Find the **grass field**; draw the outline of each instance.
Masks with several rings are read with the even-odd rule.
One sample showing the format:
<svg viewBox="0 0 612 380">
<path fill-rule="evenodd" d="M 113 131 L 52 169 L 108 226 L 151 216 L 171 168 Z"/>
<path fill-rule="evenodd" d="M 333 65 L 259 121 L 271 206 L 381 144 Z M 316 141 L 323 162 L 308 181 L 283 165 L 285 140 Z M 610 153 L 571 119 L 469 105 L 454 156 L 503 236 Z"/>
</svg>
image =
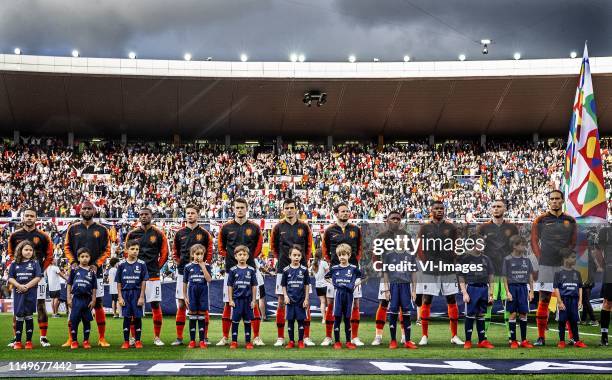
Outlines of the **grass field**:
<svg viewBox="0 0 612 380">
<path fill-rule="evenodd" d="M 599 347 L 599 327 L 581 326 L 581 333 L 594 334 L 580 336 L 589 347 L 585 349 L 567 348 L 563 350 L 556 348 L 557 332 L 550 330 L 547 336 L 547 346 L 542 348 L 512 350 L 506 347 L 505 329 L 503 325 L 493 324 L 489 330 L 489 338 L 496 347 L 492 350 L 478 349 L 467 350 L 449 343 L 449 335 L 448 322 L 441 321 L 433 323 L 430 327 L 430 345 L 416 350 L 397 349 L 393 350 L 388 349 L 388 329 L 385 330 L 384 345 L 374 347 L 369 345 L 374 336 L 374 322 L 370 320 L 363 320 L 360 327 L 360 336 L 367 345 L 354 350 L 334 350 L 330 347 L 309 347 L 304 350 L 289 350 L 272 346 L 276 339 L 276 325 L 273 320 L 261 324 L 261 335 L 267 345 L 250 351 L 242 348 L 230 351 L 228 347 L 215 347 L 214 344 L 221 338 L 221 322 L 219 317 L 213 317 L 208 338 L 213 345 L 206 350 L 196 349 L 191 351 L 185 347 L 173 347 L 169 345 L 175 339 L 175 325 L 173 317 L 165 317 L 162 332 L 162 339 L 167 345 L 163 347 L 157 347 L 152 344 L 152 321 L 149 316 L 143 320 L 143 338 L 144 350 L 121 350 L 119 347 L 122 342 L 122 321 L 118 319 L 108 318 L 106 336 L 112 347 L 108 348 L 95 347 L 90 350 L 79 349 L 74 351 L 60 347 L 67 337 L 67 318 L 50 319 L 48 337 L 53 347 L 41 348 L 38 342 L 38 330 L 35 325 L 35 349 L 31 351 L 22 350 L 17 353 L 6 345 L 12 335 L 12 315 L 2 314 L 0 318 L 0 361 L 21 360 L 122 360 L 130 359 L 155 360 L 222 359 L 270 359 L 277 360 L 362 358 L 367 359 L 403 358 L 456 359 L 476 358 L 481 359 L 505 359 L 509 358 L 522 359 L 552 358 L 563 359 L 612 359 L 612 349 Z M 324 327 L 318 318 L 312 321 L 312 339 L 319 344 L 324 336 Z M 413 324 L 413 341 L 418 341 L 421 335 L 420 326 Z M 91 344 L 97 343 L 96 322 L 92 322 Z M 536 330 L 529 328 L 528 333 L 529 340 L 535 340 Z M 463 337 L 463 327 L 460 322 L 459 336 Z M 188 337 L 187 327 L 184 336 Z"/>
</svg>

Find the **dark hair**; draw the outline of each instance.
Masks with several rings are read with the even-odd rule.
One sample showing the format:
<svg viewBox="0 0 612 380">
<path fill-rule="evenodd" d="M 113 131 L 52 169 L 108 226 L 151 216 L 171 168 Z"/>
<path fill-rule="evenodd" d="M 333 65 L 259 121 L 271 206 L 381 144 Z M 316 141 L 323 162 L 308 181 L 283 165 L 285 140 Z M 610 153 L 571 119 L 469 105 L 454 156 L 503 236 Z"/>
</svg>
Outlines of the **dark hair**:
<svg viewBox="0 0 612 380">
<path fill-rule="evenodd" d="M 565 259 L 575 254 L 574 250 L 573 250 L 569 248 L 561 248 L 559 251 L 560 256 L 564 259 Z"/>
<path fill-rule="evenodd" d="M 76 257 L 77 259 L 79 258 L 81 254 L 86 253 L 91 257 L 91 252 L 89 248 L 85 247 L 78 248 Z"/>
<path fill-rule="evenodd" d="M 430 203 L 430 207 L 432 207 L 439 204 L 441 205 L 445 205 L 444 204 L 441 200 L 434 200 Z"/>
<path fill-rule="evenodd" d="M 321 248 L 317 248 L 314 256 L 315 258 L 312 265 L 313 273 L 313 274 L 317 274 L 315 273 L 318 272 L 320 263 L 322 258 L 322 252 Z"/>
<path fill-rule="evenodd" d="M 187 204 L 186 208 L 185 206 L 185 210 L 190 209 L 194 209 L 198 213 L 200 212 L 200 208 L 196 205 L 191 203 L 189 204 Z"/>
<path fill-rule="evenodd" d="M 342 208 L 343 206 L 348 208 L 348 207 L 347 203 L 343 202 L 341 202 L 337 204 L 333 207 L 334 213 L 338 213 L 341 206 Z"/>
<path fill-rule="evenodd" d="M 35 213 L 36 214 L 37 214 L 37 210 L 34 208 L 30 206 L 26 207 L 23 211 L 24 213 L 28 211 L 31 211 Z"/>
<path fill-rule="evenodd" d="M 295 199 L 291 198 L 288 198 L 284 200 L 283 205 L 283 209 L 286 205 L 293 204 L 295 205 L 296 203 Z"/>
<path fill-rule="evenodd" d="M 399 210 L 391 210 L 387 215 L 387 219 L 391 217 L 391 215 L 397 215 L 401 217 L 399 218 L 403 218 L 403 212 Z"/>
<path fill-rule="evenodd" d="M 548 197 L 554 193 L 559 193 L 563 199 L 564 197 L 564 192 L 558 189 L 553 189 L 555 190 L 551 190 L 548 194 Z"/>
<path fill-rule="evenodd" d="M 246 199 L 241 197 L 237 197 L 239 198 L 234 198 L 233 203 L 233 204 L 240 203 L 248 206 L 248 203 Z"/>
<path fill-rule="evenodd" d="M 520 243 L 527 244 L 527 240 L 521 236 L 519 235 L 514 235 L 509 238 L 509 240 L 510 246 L 513 247 L 519 244 Z"/>
<path fill-rule="evenodd" d="M 508 204 L 508 203 L 506 199 L 502 198 L 495 198 L 494 200 L 493 198 L 493 203 L 498 202 L 502 202 L 507 208 Z"/>
<path fill-rule="evenodd" d="M 291 253 L 293 250 L 297 250 L 303 258 L 304 255 L 302 251 L 302 247 L 301 246 L 297 244 L 293 244 L 289 252 L 291 255 Z"/>
<path fill-rule="evenodd" d="M 120 260 L 118 258 L 114 257 L 112 258 L 111 258 L 109 263 L 110 267 L 114 267 L 119 261 L 120 263 Z"/>
<path fill-rule="evenodd" d="M 149 213 L 153 214 L 153 212 L 151 208 L 147 207 L 142 207 L 140 210 L 140 212 L 144 211 L 148 211 Z"/>
<path fill-rule="evenodd" d="M 23 260 L 23 250 L 25 246 L 29 246 L 31 247 L 33 251 L 33 256 L 29 259 L 32 260 L 36 260 L 36 254 L 33 243 L 32 242 L 28 240 L 24 240 L 18 244 L 15 250 L 15 257 L 14 262 L 17 263 L 21 263 Z"/>
<path fill-rule="evenodd" d="M 139 240 L 133 239 L 126 241 L 125 248 L 126 250 L 133 246 L 140 246 L 140 244 Z"/>
</svg>

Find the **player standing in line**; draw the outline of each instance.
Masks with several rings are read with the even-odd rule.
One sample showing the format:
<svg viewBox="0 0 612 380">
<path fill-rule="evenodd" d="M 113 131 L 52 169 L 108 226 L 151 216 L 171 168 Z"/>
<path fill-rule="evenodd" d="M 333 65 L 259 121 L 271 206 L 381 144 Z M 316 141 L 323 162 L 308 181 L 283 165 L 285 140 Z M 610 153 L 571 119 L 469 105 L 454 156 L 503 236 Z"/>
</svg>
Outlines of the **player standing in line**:
<svg viewBox="0 0 612 380">
<path fill-rule="evenodd" d="M 234 256 L 237 264 L 229 269 L 227 282 L 229 305 L 232 309 L 232 341 L 229 349 L 235 349 L 239 346 L 237 342 L 239 325 L 241 319 L 244 323 L 246 349 L 254 349 L 253 344 L 251 342 L 251 322 L 253 319 L 253 311 L 257 306 L 257 301 L 256 297 L 257 285 L 256 272 L 255 268 L 247 264 L 247 262 L 250 256 L 248 247 L 243 245 L 239 245 L 234 248 Z"/>
<path fill-rule="evenodd" d="M 512 236 L 518 235 L 518 229 L 516 225 L 505 220 L 504 217 L 507 210 L 507 202 L 503 199 L 495 199 L 492 203 L 490 207 L 491 220 L 477 227 L 477 233 L 478 237 L 483 238 L 485 246 L 483 254 L 489 257 L 493 263 L 495 276 L 493 284 L 493 303 L 497 300 L 506 301 L 506 293 L 504 285 L 502 270 L 502 265 L 504 258 L 511 254 L 512 248 L 509 241 Z M 487 307 L 485 319 L 485 333 L 490 325 L 493 304 Z M 509 312 L 505 309 L 504 316 L 504 321 L 508 329 Z"/>
<path fill-rule="evenodd" d="M 118 301 L 122 309 L 121 313 L 124 319 L 123 324 L 123 330 L 124 342 L 120 349 L 130 349 L 129 339 L 131 322 L 133 321 L 135 329 L 135 348 L 140 349 L 144 348 L 141 342 L 142 324 L 142 319 L 144 312 L 145 294 L 146 282 L 149 278 L 147 267 L 144 261 L 138 259 L 140 243 L 138 240 L 128 240 L 125 245 L 125 251 L 127 258 L 119 264 L 115 281 L 116 281 L 118 290 Z"/>
<path fill-rule="evenodd" d="M 106 322 L 106 318 L 102 302 L 104 294 L 103 275 L 103 267 L 107 258 L 109 257 L 111 248 L 109 234 L 107 228 L 93 220 L 95 213 L 94 205 L 90 201 L 86 201 L 81 204 L 80 214 L 81 221 L 71 224 L 66 231 L 64 243 L 64 253 L 74 269 L 78 264 L 75 254 L 79 249 L 84 247 L 89 249 L 91 255 L 90 264 L 90 268 L 97 276 L 96 303 L 94 307 L 95 317 L 98 329 L 99 336 L 98 345 L 102 347 L 108 347 L 111 345 L 105 340 Z M 63 346 L 67 347 L 70 346 L 71 336 Z M 69 322 L 69 331 L 71 331 Z"/>
<path fill-rule="evenodd" d="M 548 193 L 548 204 L 549 210 L 535 219 L 532 225 L 531 234 L 531 248 L 538 260 L 539 265 L 538 276 L 534 291 L 539 291 L 539 301 L 536 316 L 536 320 L 538 331 L 538 338 L 534 346 L 545 346 L 545 335 L 548 323 L 550 298 L 553 291 L 553 283 L 554 275 L 563 263 L 563 259 L 560 254 L 561 249 L 566 248 L 573 250 L 576 244 L 577 230 L 575 219 L 563 212 L 564 194 L 559 190 L 554 190 Z"/>
<path fill-rule="evenodd" d="M 153 317 L 154 337 L 153 345 L 160 346 L 164 345 L 160 338 L 161 329 L 163 320 L 162 310 L 160 304 L 162 299 L 160 275 L 160 270 L 166 262 L 168 258 L 168 241 L 164 232 L 152 224 L 152 210 L 145 207 L 140 210 L 139 215 L 140 226 L 126 234 L 125 242 L 133 239 L 139 241 L 139 252 L 138 259 L 144 261 L 147 267 L 149 278 L 146 283 L 145 298 L 146 302 L 151 304 L 151 309 Z"/>
<path fill-rule="evenodd" d="M 459 290 L 456 273 L 441 272 L 439 269 L 427 268 L 419 274 L 417 285 L 417 295 L 422 294 L 421 319 L 422 337 L 418 345 L 428 345 L 428 329 L 433 297 L 441 294 L 446 298 L 452 344 L 462 345 L 465 343 L 457 336 L 458 316 L 458 308 L 455 297 Z M 422 239 L 422 243 L 417 249 L 420 270 L 429 262 L 437 267 L 440 262 L 446 264 L 454 264 L 456 256 L 453 249 L 444 249 L 444 244 L 439 244 L 450 238 L 453 242 L 453 247 L 458 235 L 456 227 L 445 219 L 445 207 L 441 201 L 436 200 L 431 203 L 431 218 L 429 222 L 423 225 L 420 229 L 418 237 Z"/>
<path fill-rule="evenodd" d="M 184 299 L 189 311 L 189 323 L 190 341 L 188 348 L 192 349 L 196 347 L 195 335 L 197 322 L 199 335 L 199 348 L 207 349 L 206 335 L 208 327 L 207 322 L 205 317 L 209 310 L 209 289 L 208 285 L 212 280 L 210 273 L 210 267 L 205 263 L 204 258 L 206 254 L 206 249 L 203 245 L 195 244 L 190 249 L 191 262 L 185 266 L 183 280 L 183 291 Z"/>
<path fill-rule="evenodd" d="M 286 307 L 287 313 L 289 342 L 286 347 L 288 349 L 295 348 L 295 322 L 297 319 L 298 331 L 298 342 L 297 347 L 301 349 L 305 348 L 304 337 L 304 324 L 307 313 L 310 307 L 309 298 L 310 278 L 308 274 L 308 268 L 302 264 L 302 254 L 300 245 L 295 245 L 290 251 L 290 264 L 284 267 L 282 271 L 281 285 L 283 294 L 283 301 Z"/>
<path fill-rule="evenodd" d="M 283 289 L 281 283 L 283 271 L 291 262 L 290 254 L 293 248 L 297 245 L 300 251 L 305 253 L 301 257 L 300 265 L 307 267 L 311 256 L 312 243 L 313 239 L 311 230 L 307 224 L 298 220 L 297 215 L 298 211 L 296 201 L 292 199 L 288 199 L 284 201 L 283 208 L 285 218 L 274 226 L 271 233 L 270 244 L 271 251 L 274 257 L 277 261 L 276 269 L 277 269 L 275 292 L 278 298 L 278 305 L 276 318 L 278 338 L 274 346 L 283 346 L 285 342 L 284 338 L 285 316 L 285 302 Z M 313 346 L 316 344 L 309 338 L 310 322 L 310 311 L 308 308 L 304 326 L 304 345 Z"/>
<path fill-rule="evenodd" d="M 340 325 L 343 319 L 345 326 L 346 348 L 355 350 L 356 346 L 352 341 L 351 326 L 352 311 L 354 303 L 353 297 L 355 289 L 361 284 L 361 272 L 357 266 L 350 263 L 351 251 L 351 246 L 343 242 L 337 246 L 335 253 L 338 258 L 338 264 L 332 266 L 326 275 L 326 279 L 331 283 L 334 288 L 334 302 L 333 306 L 334 326 L 334 349 L 341 349 L 342 345 L 340 341 Z"/>
<path fill-rule="evenodd" d="M 336 253 L 337 248 L 340 244 L 347 243 L 351 249 L 351 253 L 348 258 L 351 265 L 358 267 L 362 251 L 362 236 L 360 228 L 356 224 L 349 223 L 350 211 L 346 203 L 339 203 L 334 207 L 334 211 L 337 221 L 325 230 L 322 242 L 322 249 L 325 259 L 329 262 L 331 267 L 339 264 L 339 258 Z M 360 319 L 359 300 L 362 296 L 361 287 L 359 284 L 354 290 L 351 297 L 354 303 L 350 319 L 351 325 L 351 343 L 357 346 L 362 346 L 365 344 L 359 339 L 358 332 Z M 327 295 L 328 303 L 325 317 L 326 319 L 326 336 L 321 345 L 326 346 L 330 345 L 332 341 L 331 335 L 334 324 L 334 286 L 328 285 Z"/>
<path fill-rule="evenodd" d="M 600 248 L 602 255 L 601 259 L 596 261 L 599 271 L 603 272 L 603 281 L 601 291 L 601 296 L 603 299 L 600 321 L 601 337 L 601 346 L 608 346 L 608 339 L 610 320 L 610 313 L 612 309 L 612 227 L 609 222 L 607 227 L 600 230 L 598 240 L 598 247 Z M 610 204 L 612 214 L 612 201 Z"/>
<path fill-rule="evenodd" d="M 218 244 L 219 254 L 225 258 L 225 268 L 229 269 L 235 266 L 237 262 L 234 253 L 235 249 L 240 245 L 245 245 L 248 249 L 247 265 L 254 268 L 256 267 L 255 258 L 259 256 L 262 250 L 263 238 L 259 225 L 247 219 L 248 202 L 243 198 L 237 198 L 233 201 L 234 219 L 224 224 L 221 228 L 218 235 Z M 229 330 L 232 325 L 230 301 L 227 284 L 228 278 L 227 274 L 224 279 L 223 294 L 224 307 L 222 317 L 222 330 L 223 336 L 216 346 L 222 346 L 228 343 Z M 253 344 L 261 346 L 265 345 L 259 336 L 259 331 L 261 316 L 258 306 L 253 309 L 254 316 L 253 321 Z M 257 288 L 254 296 L 259 299 Z M 257 286 L 262 285 L 258 283 Z"/>
<path fill-rule="evenodd" d="M 53 258 L 53 244 L 49 235 L 36 227 L 37 216 L 36 211 L 32 208 L 26 208 L 23 213 L 22 218 L 22 227 L 13 232 L 9 237 L 8 242 L 8 252 L 9 260 L 13 260 L 13 253 L 20 242 L 25 241 L 31 242 L 34 249 L 34 254 L 43 272 L 51 265 Z M 50 345 L 47 337 L 48 321 L 48 314 L 46 310 L 47 284 L 43 276 L 37 286 L 37 318 L 40 331 L 40 343 L 42 347 L 49 347 Z M 13 321 L 13 329 L 15 329 L 15 318 Z M 9 346 L 11 346 L 15 338 L 14 336 Z"/>
<path fill-rule="evenodd" d="M 13 311 L 16 321 L 16 328 L 15 333 L 16 339 L 13 345 L 13 349 L 18 350 L 23 348 L 21 341 L 23 326 L 25 321 L 26 339 L 25 349 L 33 349 L 32 341 L 33 329 L 33 316 L 36 306 L 36 287 L 43 275 L 39 264 L 36 260 L 33 243 L 26 240 L 19 243 L 15 249 L 15 262 L 9 267 L 8 283 L 14 286 L 13 293 L 13 300 L 14 304 Z"/>
<path fill-rule="evenodd" d="M 78 326 L 81 321 L 83 322 L 83 349 L 90 349 L 89 336 L 90 336 L 92 316 L 92 310 L 96 302 L 96 294 L 97 282 L 95 274 L 89 269 L 90 255 L 88 248 L 84 247 L 77 250 L 77 257 L 79 266 L 71 270 L 69 278 L 67 282 L 67 305 L 70 307 L 71 343 L 70 349 L 76 349 L 79 347 L 78 340 Z"/>
<path fill-rule="evenodd" d="M 514 235 L 509 240 L 512 251 L 511 255 L 506 256 L 502 264 L 502 273 L 506 294 L 505 309 L 509 314 L 510 348 L 515 349 L 519 347 L 528 348 L 533 348 L 533 345 L 526 339 L 527 329 L 527 316 L 529 312 L 529 304 L 533 298 L 533 268 L 530 260 L 525 256 L 527 244 L 527 241 L 519 235 Z M 518 312 L 520 320 L 521 344 L 518 343 L 516 337 L 516 316 Z"/>
<path fill-rule="evenodd" d="M 587 347 L 579 338 L 578 322 L 579 318 L 579 310 L 582 306 L 582 279 L 580 273 L 575 269 L 576 259 L 576 254 L 570 249 L 566 248 L 562 248 L 559 253 L 563 258 L 563 266 L 555 274 L 553 283 L 554 293 L 558 300 L 557 311 L 559 338 L 558 348 L 566 348 L 565 335 L 566 324 L 569 324 L 574 341 L 573 346 L 579 348 L 585 348 Z"/>
<path fill-rule="evenodd" d="M 375 337 L 372 343 L 373 346 L 379 346 L 382 342 L 382 336 L 387 317 L 387 315 L 389 304 L 389 292 L 390 288 L 386 286 L 383 276 L 380 280 L 378 293 L 379 305 L 376 313 L 375 322 L 376 326 Z M 402 234 L 406 234 L 406 232 L 400 230 L 400 225 L 402 217 L 400 211 L 392 211 L 387 215 L 386 224 L 387 229 L 379 234 L 375 239 L 395 239 L 395 237 Z M 373 262 L 380 261 L 384 262 L 385 258 L 378 255 L 372 255 Z M 402 335 L 402 344 L 406 338 Z M 416 283 L 412 289 L 412 290 L 416 290 Z"/>
<path fill-rule="evenodd" d="M 206 252 L 205 263 L 210 264 L 212 260 L 213 239 L 211 234 L 198 223 L 199 209 L 196 205 L 190 204 L 185 207 L 185 227 L 178 230 L 174 237 L 172 248 L 174 262 L 176 263 L 178 272 L 177 277 L 175 296 L 177 300 L 176 327 L 176 331 L 177 339 L 171 344 L 174 346 L 183 345 L 183 335 L 186 318 L 187 307 L 184 301 L 184 294 L 183 290 L 184 278 L 184 268 L 190 261 L 190 250 L 193 245 L 200 244 L 206 247 Z M 207 312 L 205 315 L 207 323 L 210 320 Z"/>
</svg>

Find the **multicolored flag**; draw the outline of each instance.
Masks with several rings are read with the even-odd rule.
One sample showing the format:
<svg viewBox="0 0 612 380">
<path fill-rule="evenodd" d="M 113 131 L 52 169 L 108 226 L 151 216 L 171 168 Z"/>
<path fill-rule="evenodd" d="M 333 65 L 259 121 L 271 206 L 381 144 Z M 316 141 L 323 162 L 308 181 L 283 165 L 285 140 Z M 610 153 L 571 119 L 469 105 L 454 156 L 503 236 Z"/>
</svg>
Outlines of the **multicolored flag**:
<svg viewBox="0 0 612 380">
<path fill-rule="evenodd" d="M 579 79 L 574 102 L 566 153 L 562 189 L 565 194 L 565 207 L 568 214 L 576 218 L 580 217 L 601 218 L 605 220 L 607 216 L 607 209 L 602 162 L 595 104 L 587 46 L 585 45 Z"/>
</svg>

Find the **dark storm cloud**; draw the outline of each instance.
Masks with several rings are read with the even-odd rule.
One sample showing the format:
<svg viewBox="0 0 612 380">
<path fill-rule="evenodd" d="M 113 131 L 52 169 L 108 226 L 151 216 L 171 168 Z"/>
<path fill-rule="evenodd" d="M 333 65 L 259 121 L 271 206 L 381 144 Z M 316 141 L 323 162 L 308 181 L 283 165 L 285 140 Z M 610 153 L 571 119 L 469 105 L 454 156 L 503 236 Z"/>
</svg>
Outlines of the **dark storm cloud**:
<svg viewBox="0 0 612 380">
<path fill-rule="evenodd" d="M 17 45 L 32 54 L 67 55 L 72 48 L 79 48 L 84 56 L 125 57 L 128 51 L 135 50 L 142 58 L 179 58 L 187 50 L 200 59 L 211 56 L 218 60 L 235 60 L 241 52 L 247 52 L 252 60 L 286 60 L 291 51 L 304 52 L 309 60 L 333 61 L 344 60 L 353 52 L 361 61 L 378 57 L 384 60 L 399 60 L 406 53 L 420 60 L 454 60 L 461 51 L 474 59 L 499 59 L 511 57 L 516 50 L 529 58 L 566 57 L 571 50 L 581 51 L 584 40 L 588 39 L 591 53 L 596 56 L 612 55 L 612 45 L 608 37 L 612 31 L 608 21 L 612 15 L 612 0 L 519 0 L 509 1 L 459 0 L 447 1 L 399 0 L 180 0 L 172 1 L 149 0 L 97 1 L 55 0 L 0 1 L 0 50 L 7 52 Z M 495 41 L 488 56 L 482 57 L 478 41 L 485 36 Z"/>
</svg>

